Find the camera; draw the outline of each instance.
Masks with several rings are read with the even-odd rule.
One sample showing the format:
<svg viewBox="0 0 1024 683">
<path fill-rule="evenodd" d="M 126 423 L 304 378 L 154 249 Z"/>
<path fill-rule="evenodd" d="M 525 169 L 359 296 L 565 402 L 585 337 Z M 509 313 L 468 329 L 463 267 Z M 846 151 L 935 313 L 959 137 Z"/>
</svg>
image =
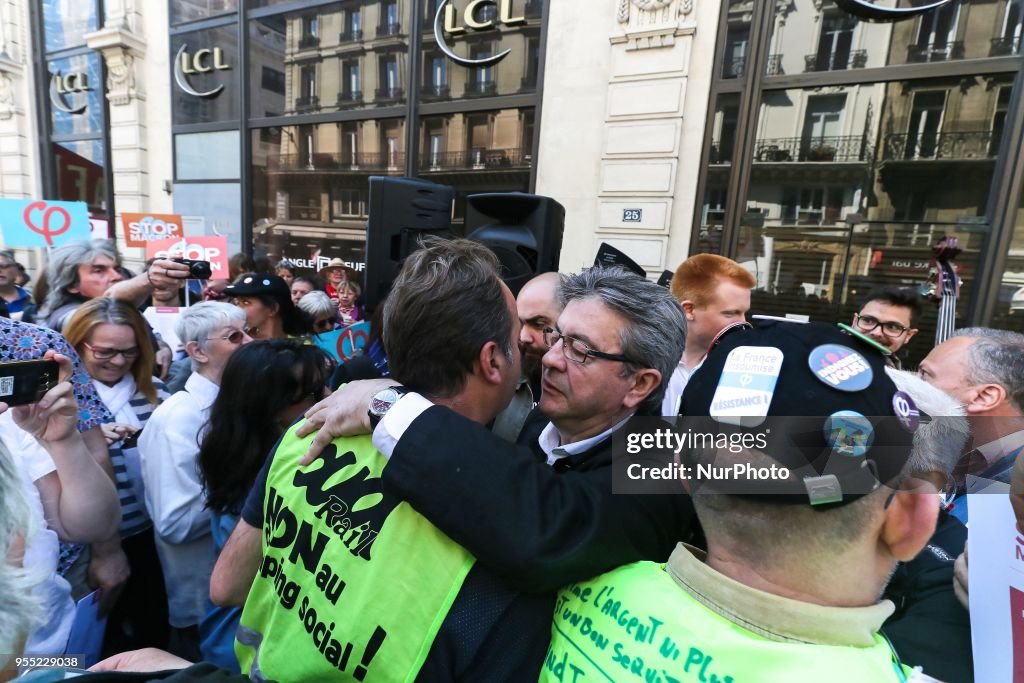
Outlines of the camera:
<svg viewBox="0 0 1024 683">
<path fill-rule="evenodd" d="M 189 267 L 190 275 L 190 279 L 209 280 L 212 276 L 211 266 L 209 261 L 187 259 L 183 258 L 173 258 L 171 260 L 177 263 L 185 264 Z"/>
</svg>

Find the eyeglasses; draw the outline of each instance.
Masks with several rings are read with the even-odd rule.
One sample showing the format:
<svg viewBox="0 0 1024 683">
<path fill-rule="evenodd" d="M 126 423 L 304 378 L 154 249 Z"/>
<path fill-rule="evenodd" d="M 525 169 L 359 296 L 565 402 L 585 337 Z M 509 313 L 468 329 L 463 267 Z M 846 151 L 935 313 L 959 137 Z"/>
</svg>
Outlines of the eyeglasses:
<svg viewBox="0 0 1024 683">
<path fill-rule="evenodd" d="M 17 263 L 0 263 L 0 269 L 4 269 L 16 267 Z"/>
<path fill-rule="evenodd" d="M 215 339 L 225 340 L 236 345 L 242 343 L 246 335 L 246 332 L 234 328 L 230 333 L 223 337 L 205 338 L 208 340 L 217 340 Z"/>
<path fill-rule="evenodd" d="M 860 329 L 866 332 L 870 332 L 881 326 L 883 332 L 886 336 L 893 337 L 899 337 L 911 329 L 895 321 L 887 321 L 883 322 L 873 316 L 865 315 L 855 314 L 857 325 Z"/>
<path fill-rule="evenodd" d="M 96 347 L 86 342 L 82 342 L 84 346 L 89 349 L 97 360 L 110 360 L 120 354 L 127 361 L 133 361 L 140 356 L 140 350 L 137 346 L 129 349 L 116 349 Z"/>
<path fill-rule="evenodd" d="M 602 352 L 592 349 L 589 345 L 575 337 L 562 334 L 559 330 L 546 327 L 543 331 L 544 341 L 551 349 L 561 340 L 563 344 L 562 348 L 563 356 L 568 360 L 583 366 L 589 357 L 593 357 L 632 364 L 638 364 L 626 356 Z"/>
<path fill-rule="evenodd" d="M 324 330 L 329 331 L 334 329 L 335 321 L 334 319 L 322 319 L 314 322 L 314 329 L 319 330 Z"/>
</svg>

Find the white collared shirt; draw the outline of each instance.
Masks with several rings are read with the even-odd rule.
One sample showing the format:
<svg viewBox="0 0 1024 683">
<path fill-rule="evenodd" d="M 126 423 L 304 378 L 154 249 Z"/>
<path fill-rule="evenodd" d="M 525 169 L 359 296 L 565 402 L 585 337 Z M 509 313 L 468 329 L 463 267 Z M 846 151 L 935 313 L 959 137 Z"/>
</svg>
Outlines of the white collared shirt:
<svg viewBox="0 0 1024 683">
<path fill-rule="evenodd" d="M 552 465 L 560 459 L 585 452 L 593 446 L 610 437 L 613 432 L 622 422 L 615 425 L 595 436 L 565 445 L 561 445 L 561 437 L 553 423 L 549 422 L 538 437 L 539 445 L 547 457 L 547 465 Z"/>
<path fill-rule="evenodd" d="M 1024 447 L 1024 429 L 1004 436 L 991 442 L 978 446 L 976 450 L 983 456 L 988 467 L 992 466 L 996 462 L 1010 453 Z"/>
</svg>

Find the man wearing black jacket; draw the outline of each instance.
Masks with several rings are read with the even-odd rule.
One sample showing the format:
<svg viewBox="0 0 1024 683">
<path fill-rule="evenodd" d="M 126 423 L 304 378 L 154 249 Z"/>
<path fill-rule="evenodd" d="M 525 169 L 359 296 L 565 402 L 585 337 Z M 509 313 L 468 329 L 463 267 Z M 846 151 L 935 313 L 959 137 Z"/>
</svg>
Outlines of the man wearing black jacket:
<svg viewBox="0 0 1024 683">
<path fill-rule="evenodd" d="M 538 410 L 552 421 L 530 420 L 517 447 L 502 441 L 480 426 L 415 394 L 405 394 L 374 429 L 374 445 L 390 459 L 382 474 L 383 483 L 514 587 L 543 593 L 638 559 L 665 561 L 678 541 L 691 539 L 698 528 L 690 499 L 680 495 L 612 495 L 612 432 L 633 414 L 659 415 L 665 379 L 671 375 L 685 344 L 685 326 L 679 306 L 664 289 L 619 269 L 593 269 L 567 278 L 562 287 L 565 308 L 548 340 L 551 348 L 543 358 L 543 388 Z M 312 411 L 304 430 L 309 434 L 325 423 L 310 452 L 329 442 L 335 434 L 369 432 L 364 410 L 369 396 L 388 383 L 370 382 L 352 384 Z"/>
</svg>

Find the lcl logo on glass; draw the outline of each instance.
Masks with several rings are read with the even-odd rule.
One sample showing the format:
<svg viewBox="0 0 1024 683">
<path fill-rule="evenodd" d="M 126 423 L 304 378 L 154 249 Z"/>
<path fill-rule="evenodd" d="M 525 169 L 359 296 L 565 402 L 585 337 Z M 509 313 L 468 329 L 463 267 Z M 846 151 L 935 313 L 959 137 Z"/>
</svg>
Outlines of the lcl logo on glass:
<svg viewBox="0 0 1024 683">
<path fill-rule="evenodd" d="M 456 54 L 447 41 L 446 35 L 457 36 L 472 30 L 477 32 L 496 29 L 500 25 L 512 26 L 526 23 L 525 16 L 513 16 L 512 0 L 471 0 L 461 12 L 448 0 L 442 0 L 438 5 L 434 23 L 434 35 L 439 48 L 453 61 L 467 67 L 488 67 L 498 63 L 512 51 L 507 49 L 497 54 L 477 59 L 466 58 Z M 497 9 L 497 18 L 484 18 L 486 7 L 491 7 Z"/>
<path fill-rule="evenodd" d="M 65 113 L 77 115 L 83 113 L 87 107 L 88 102 L 87 97 L 76 97 L 75 102 L 80 100 L 81 104 L 69 104 L 67 97 L 93 90 L 88 81 L 88 74 L 84 72 L 70 72 L 63 75 L 60 70 L 51 65 L 50 69 L 51 73 L 49 92 L 51 102 L 55 109 Z"/>
<path fill-rule="evenodd" d="M 174 75 L 175 81 L 179 88 L 188 94 L 198 97 L 209 98 L 217 95 L 223 90 L 224 85 L 220 84 L 213 88 L 205 91 L 200 91 L 193 87 L 189 80 L 189 76 L 211 73 L 215 71 L 228 70 L 232 68 L 225 60 L 223 50 L 219 47 L 197 49 L 194 53 L 188 52 L 188 45 L 184 44 L 179 48 L 174 61 Z"/>
</svg>

